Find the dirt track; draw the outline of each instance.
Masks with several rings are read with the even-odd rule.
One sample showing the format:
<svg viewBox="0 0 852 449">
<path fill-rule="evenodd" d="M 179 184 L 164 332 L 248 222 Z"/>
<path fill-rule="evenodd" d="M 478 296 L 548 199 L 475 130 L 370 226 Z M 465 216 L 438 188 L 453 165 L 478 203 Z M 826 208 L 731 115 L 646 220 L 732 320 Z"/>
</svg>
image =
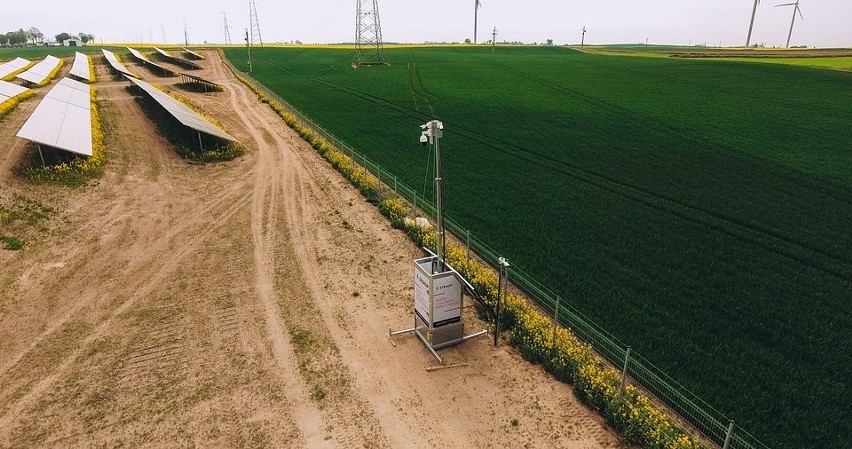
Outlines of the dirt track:
<svg viewBox="0 0 852 449">
<path fill-rule="evenodd" d="M 504 346 L 494 349 L 485 337 L 442 351 L 447 364 L 468 362 L 469 366 L 426 373 L 425 369 L 436 362 L 416 338 L 400 337 L 393 346 L 386 336 L 388 328 L 407 328 L 412 320 L 411 260 L 421 253 L 247 89 L 230 75 L 215 53 L 209 53 L 201 75 L 224 84 L 226 92 L 214 94 L 177 93 L 200 105 L 248 148 L 246 155 L 230 163 L 204 166 L 190 165 L 179 159 L 119 82 L 111 82 L 104 66 L 98 66 L 100 105 L 108 123 L 109 162 L 104 178 L 77 189 L 27 184 L 11 173 L 28 148 L 15 134 L 39 100 L 28 100 L 0 124 L 0 206 L 32 200 L 54 211 L 23 231 L 24 250 L 0 252 L 0 447 L 82 446 L 437 447 L 618 447 L 617 438 L 563 386 Z M 154 83 L 169 84 L 175 79 L 157 79 L 140 66 L 128 66 Z M 484 328 L 467 310 L 468 332 Z"/>
</svg>

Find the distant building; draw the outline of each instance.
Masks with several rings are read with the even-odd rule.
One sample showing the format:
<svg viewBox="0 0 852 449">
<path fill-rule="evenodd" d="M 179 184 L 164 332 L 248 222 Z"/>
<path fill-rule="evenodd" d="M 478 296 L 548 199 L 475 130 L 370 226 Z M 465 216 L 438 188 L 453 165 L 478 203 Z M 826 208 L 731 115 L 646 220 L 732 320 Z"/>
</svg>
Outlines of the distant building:
<svg viewBox="0 0 852 449">
<path fill-rule="evenodd" d="M 82 42 L 80 39 L 76 38 L 72 38 L 64 40 L 63 41 L 63 46 L 72 47 L 82 46 Z"/>
</svg>

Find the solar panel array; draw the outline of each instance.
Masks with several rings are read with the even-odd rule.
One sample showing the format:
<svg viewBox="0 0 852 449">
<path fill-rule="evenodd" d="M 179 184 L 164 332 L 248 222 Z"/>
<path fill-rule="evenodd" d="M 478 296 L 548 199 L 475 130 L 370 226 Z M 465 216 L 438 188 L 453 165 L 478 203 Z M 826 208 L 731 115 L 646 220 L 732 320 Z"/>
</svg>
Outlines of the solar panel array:
<svg viewBox="0 0 852 449">
<path fill-rule="evenodd" d="M 127 48 L 131 53 L 134 57 L 146 64 L 153 66 L 165 72 L 174 73 L 173 71 L 151 61 L 141 53 L 134 49 L 127 47 Z"/>
<path fill-rule="evenodd" d="M 2 64 L 0 64 L 0 79 L 4 78 L 17 71 L 22 69 L 31 63 L 30 61 L 19 57 L 15 59 Z"/>
<path fill-rule="evenodd" d="M 137 76 L 128 70 L 116 57 L 114 53 L 106 49 L 102 49 L 104 56 L 113 69 L 128 76 L 132 77 L 137 78 Z"/>
<path fill-rule="evenodd" d="M 90 86 L 64 77 L 47 94 L 17 134 L 17 136 L 37 143 L 88 156 L 92 156 L 92 140 Z"/>
<path fill-rule="evenodd" d="M 45 59 L 36 64 L 26 71 L 16 76 L 18 78 L 34 84 L 41 84 L 60 64 L 60 59 L 49 54 Z"/>
<path fill-rule="evenodd" d="M 14 84 L 0 80 L 0 104 L 25 92 L 30 89 Z"/>
<path fill-rule="evenodd" d="M 128 77 L 128 79 L 146 92 L 170 114 L 182 124 L 197 131 L 223 139 L 231 141 L 237 141 L 233 137 L 221 130 L 194 111 L 178 101 L 164 92 L 143 81 Z"/>
<path fill-rule="evenodd" d="M 81 79 L 88 81 L 92 80 L 88 57 L 88 56 L 79 52 L 76 52 L 74 62 L 69 74 Z"/>
</svg>

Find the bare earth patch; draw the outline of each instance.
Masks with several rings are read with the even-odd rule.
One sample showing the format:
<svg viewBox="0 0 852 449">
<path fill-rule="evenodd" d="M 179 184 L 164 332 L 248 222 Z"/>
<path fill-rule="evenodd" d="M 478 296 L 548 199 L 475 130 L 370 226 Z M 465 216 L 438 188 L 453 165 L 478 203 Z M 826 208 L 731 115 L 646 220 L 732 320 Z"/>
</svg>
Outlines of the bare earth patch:
<svg viewBox="0 0 852 449">
<path fill-rule="evenodd" d="M 616 435 L 605 429 L 600 418 L 579 403 L 569 388 L 527 363 L 505 345 L 495 349 L 485 337 L 442 351 L 447 363 L 465 363 L 469 366 L 426 373 L 425 367 L 437 364 L 428 351 L 414 338 L 387 339 L 387 328 L 405 328 L 412 322 L 412 260 L 421 253 L 248 90 L 229 73 L 215 53 L 209 53 L 199 74 L 226 86 L 223 93 L 205 94 L 169 89 L 201 106 L 247 147 L 247 154 L 230 163 L 195 166 L 180 160 L 124 89 L 128 82 L 112 81 L 104 65 L 97 65 L 99 101 L 107 124 L 108 165 L 104 177 L 78 189 L 26 183 L 11 173 L 32 149 L 14 136 L 49 86 L 0 122 L 0 207 L 13 206 L 24 197 L 51 210 L 36 221 L 13 224 L 26 243 L 22 250 L 0 252 L 0 447 L 78 446 L 427 447 L 546 447 L 583 448 L 620 447 Z M 158 78 L 131 63 L 130 68 L 156 84 L 172 85 L 178 78 Z M 485 327 L 467 310 L 469 332 Z"/>
</svg>

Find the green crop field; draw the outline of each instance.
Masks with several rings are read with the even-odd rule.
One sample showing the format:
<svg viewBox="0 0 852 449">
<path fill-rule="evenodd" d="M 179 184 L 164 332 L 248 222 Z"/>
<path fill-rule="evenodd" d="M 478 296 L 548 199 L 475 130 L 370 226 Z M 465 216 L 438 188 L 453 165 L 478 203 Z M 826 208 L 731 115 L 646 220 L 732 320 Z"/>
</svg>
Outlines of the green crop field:
<svg viewBox="0 0 852 449">
<path fill-rule="evenodd" d="M 447 47 L 387 49 L 388 66 L 351 69 L 351 50 L 264 48 L 254 50 L 255 77 L 344 140 L 425 193 L 429 193 L 428 152 L 418 146 L 419 124 L 434 117 L 445 121 L 444 142 L 447 213 L 599 323 L 772 448 L 845 448 L 852 445 L 852 354 L 852 74 L 779 65 L 594 55 L 561 48 L 498 48 Z M 228 48 L 225 53 L 239 67 L 246 68 L 244 49 Z"/>
</svg>

